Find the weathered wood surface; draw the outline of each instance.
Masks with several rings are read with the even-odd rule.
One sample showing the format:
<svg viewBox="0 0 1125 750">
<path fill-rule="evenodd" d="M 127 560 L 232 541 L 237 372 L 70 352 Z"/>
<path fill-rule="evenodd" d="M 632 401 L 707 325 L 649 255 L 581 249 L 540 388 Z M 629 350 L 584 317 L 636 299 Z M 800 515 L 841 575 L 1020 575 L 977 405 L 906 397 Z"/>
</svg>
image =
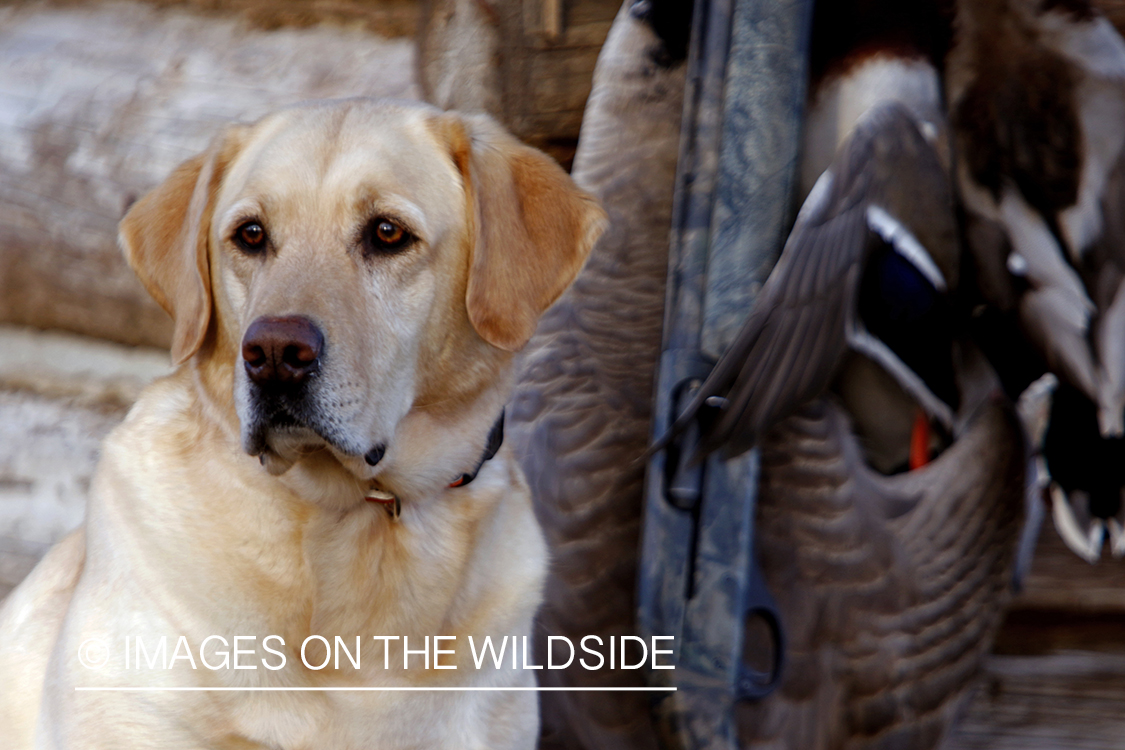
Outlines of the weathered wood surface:
<svg viewBox="0 0 1125 750">
<path fill-rule="evenodd" d="M 0 325 L 0 459 L 0 598 L 26 575 L 48 548 L 82 521 L 91 477 L 105 436 L 120 421 L 145 384 L 171 370 L 166 350 L 122 346 L 70 334 L 42 332 Z"/>
<path fill-rule="evenodd" d="M 1101 561 L 1092 565 L 1079 558 L 1067 548 L 1057 533 L 1048 517 L 1044 524 L 1024 593 L 1013 603 L 1013 610 L 1058 610 L 1076 613 L 1125 612 L 1125 560 L 1112 559 L 1106 550 Z M 1119 636 L 1125 650 L 1125 629 Z M 1121 745 L 1125 748 L 1125 736 Z"/>
<path fill-rule="evenodd" d="M 617 0 L 573 0 L 563 3 L 552 0 L 422 0 L 419 30 L 419 81 L 426 99 L 445 108 L 478 109 L 492 113 L 520 137 L 550 153 L 565 164 L 572 158 L 598 54 L 621 2 Z"/>
<path fill-rule="evenodd" d="M 1125 747 L 1125 562 L 1107 557 L 1092 566 L 1068 551 L 1048 520 L 1042 532 L 1024 592 L 1014 601 L 995 644 L 977 694 L 945 750 L 1118 750 Z"/>
<path fill-rule="evenodd" d="M 1125 746 L 1125 650 L 1124 646 L 1119 653 L 1086 651 L 1065 652 L 1044 656 L 993 656 L 988 663 L 979 693 L 954 734 L 946 744 L 945 750 L 1119 750 Z"/>
<path fill-rule="evenodd" d="M 253 119 L 277 107 L 311 98 L 363 95 L 417 98 L 413 78 L 413 45 L 409 39 L 382 39 L 361 29 L 326 24 L 266 31 L 243 18 L 159 8 L 136 2 L 76 5 L 0 5 L 0 321 L 54 327 L 128 343 L 167 346 L 170 323 L 126 267 L 116 246 L 116 225 L 128 204 L 160 181 L 179 162 L 203 149 L 225 121 Z"/>
<path fill-rule="evenodd" d="M 418 16 L 417 0 L 138 0 L 143 3 L 157 9 L 185 10 L 194 13 L 243 21 L 253 28 L 264 30 L 275 30 L 281 28 L 305 28 L 322 24 L 329 24 L 363 30 L 382 37 L 410 36 L 416 32 Z M 0 0 L 0 6 L 20 6 L 37 5 L 41 7 L 75 8 L 91 5 L 88 0 Z"/>
<path fill-rule="evenodd" d="M 0 600 L 24 577 L 52 545 L 81 522 L 94 466 L 100 451 L 100 442 L 125 414 L 123 410 L 83 406 L 31 393 L 0 389 Z"/>
</svg>

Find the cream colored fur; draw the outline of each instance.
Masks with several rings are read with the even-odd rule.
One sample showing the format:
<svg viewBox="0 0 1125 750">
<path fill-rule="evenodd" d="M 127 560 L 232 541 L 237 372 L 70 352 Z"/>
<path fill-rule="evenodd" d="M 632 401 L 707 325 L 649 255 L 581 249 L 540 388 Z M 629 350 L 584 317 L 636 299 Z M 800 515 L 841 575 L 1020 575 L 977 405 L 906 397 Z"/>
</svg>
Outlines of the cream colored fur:
<svg viewBox="0 0 1125 750">
<path fill-rule="evenodd" d="M 132 208 L 122 223 L 122 244 L 141 280 L 176 320 L 173 357 L 183 363 L 173 375 L 152 385 L 105 443 L 84 526 L 54 548 L 0 609 L 0 748 L 293 748 L 534 748 L 538 733 L 537 701 L 531 692 L 78 692 L 80 686 L 246 687 L 533 686 L 535 671 L 473 666 L 466 636 L 528 636 L 544 578 L 545 550 L 522 476 L 506 445 L 467 487 L 448 488 L 450 481 L 474 466 L 511 387 L 512 352 L 524 345 L 540 315 L 574 278 L 604 224 L 604 212 L 545 156 L 515 141 L 487 118 L 462 116 L 399 102 L 350 100 L 301 106 L 228 131 Z M 240 353 L 243 332 L 259 316 L 306 315 L 324 331 L 325 355 L 312 396 L 320 428 L 272 432 L 263 462 L 246 452 L 246 424 L 254 407 Z M 124 638 L 143 638 L 147 647 L 167 635 L 169 654 L 181 634 L 197 653 L 206 636 L 257 636 L 241 645 L 255 670 L 124 667 Z M 361 667 L 314 671 L 300 664 L 299 644 L 312 634 L 361 641 Z M 451 635 L 455 670 L 425 670 L 418 655 L 402 670 L 401 639 L 391 644 L 388 670 L 375 635 L 408 636 L 413 650 L 428 636 Z M 357 238 L 368 220 L 391 215 L 419 238 L 398 254 L 366 256 Z M 246 254 L 231 239 L 239 223 L 251 216 L 261 221 L 274 245 L 263 255 Z M 110 661 L 96 671 L 79 663 L 79 647 L 93 637 L 111 645 Z M 284 637 L 287 666 L 278 672 L 262 668 L 263 637 Z M 363 497 L 372 486 L 396 494 L 403 503 L 399 521 Z M 369 467 L 362 455 L 378 442 L 387 445 L 383 461 Z M 308 660 L 317 664 L 325 654 L 314 642 Z"/>
</svg>

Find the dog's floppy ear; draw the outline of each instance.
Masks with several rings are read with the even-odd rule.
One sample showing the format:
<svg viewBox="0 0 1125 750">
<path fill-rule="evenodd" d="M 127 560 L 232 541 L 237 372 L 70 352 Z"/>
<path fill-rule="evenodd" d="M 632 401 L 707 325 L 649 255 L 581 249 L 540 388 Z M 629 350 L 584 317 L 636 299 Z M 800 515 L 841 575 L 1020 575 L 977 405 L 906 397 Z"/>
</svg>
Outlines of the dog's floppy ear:
<svg viewBox="0 0 1125 750">
<path fill-rule="evenodd" d="M 475 238 L 466 293 L 468 316 L 479 335 L 494 346 L 516 352 L 531 338 L 541 314 L 562 294 L 581 270 L 595 241 L 605 228 L 607 217 L 595 198 L 580 190 L 562 168 L 545 154 L 518 141 L 485 115 L 458 116 L 451 113 L 441 116 L 453 156 L 464 178 Z"/>
<path fill-rule="evenodd" d="M 183 163 L 159 186 L 134 203 L 120 223 L 119 240 L 127 261 L 152 296 L 173 319 L 174 327 L 171 354 L 173 362 L 178 365 L 192 356 L 201 347 L 208 328 L 212 307 L 208 245 L 214 196 L 218 188 L 223 170 L 235 151 L 234 128 L 215 139 L 208 151 Z"/>
</svg>

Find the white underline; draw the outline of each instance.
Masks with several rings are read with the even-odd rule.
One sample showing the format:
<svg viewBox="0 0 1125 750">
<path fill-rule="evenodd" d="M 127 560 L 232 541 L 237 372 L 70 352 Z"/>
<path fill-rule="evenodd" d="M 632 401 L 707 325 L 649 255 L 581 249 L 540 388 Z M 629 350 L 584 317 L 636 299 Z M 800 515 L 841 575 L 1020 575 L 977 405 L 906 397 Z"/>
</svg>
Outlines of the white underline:
<svg viewBox="0 0 1125 750">
<path fill-rule="evenodd" d="M 677 691 L 677 687 L 420 687 L 410 686 L 388 687 L 233 687 L 166 687 L 126 686 L 124 687 L 75 687 L 74 691 L 166 692 L 354 692 L 390 692 L 394 691 L 409 692 L 432 691 L 496 691 L 577 692 L 667 692 Z"/>
</svg>

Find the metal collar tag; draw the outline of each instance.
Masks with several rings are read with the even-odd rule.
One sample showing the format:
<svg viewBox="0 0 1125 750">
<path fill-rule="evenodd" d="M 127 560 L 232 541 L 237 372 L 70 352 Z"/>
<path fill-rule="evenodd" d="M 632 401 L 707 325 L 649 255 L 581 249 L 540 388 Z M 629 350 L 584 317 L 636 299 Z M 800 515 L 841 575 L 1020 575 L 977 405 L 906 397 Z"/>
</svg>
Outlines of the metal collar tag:
<svg viewBox="0 0 1125 750">
<path fill-rule="evenodd" d="M 365 499 L 369 502 L 373 502 L 381 504 L 387 512 L 391 519 L 397 521 L 401 514 L 401 503 L 398 497 L 391 493 L 379 489 L 369 488 L 365 495 Z"/>
</svg>

